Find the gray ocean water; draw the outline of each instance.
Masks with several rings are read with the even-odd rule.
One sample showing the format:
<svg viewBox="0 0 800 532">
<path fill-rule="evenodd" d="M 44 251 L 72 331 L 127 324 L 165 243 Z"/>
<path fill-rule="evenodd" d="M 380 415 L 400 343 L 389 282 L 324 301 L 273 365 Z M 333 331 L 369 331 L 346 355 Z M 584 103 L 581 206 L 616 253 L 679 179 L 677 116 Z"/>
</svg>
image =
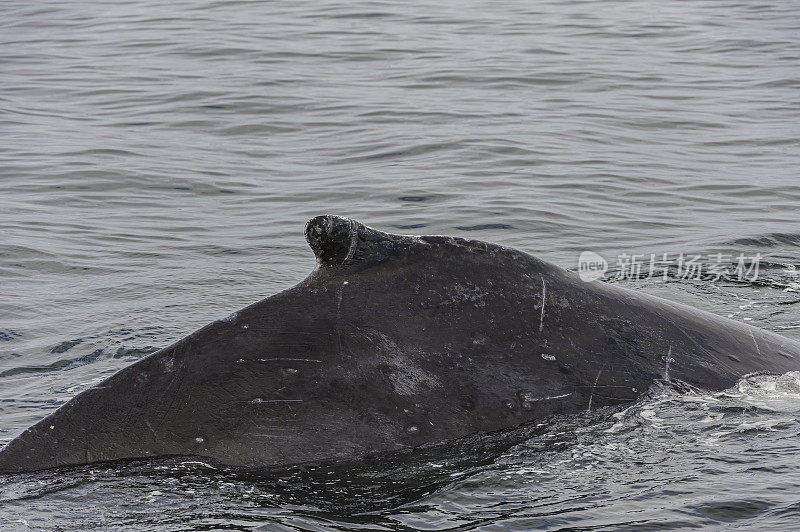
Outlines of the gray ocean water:
<svg viewBox="0 0 800 532">
<path fill-rule="evenodd" d="M 338 213 L 390 232 L 457 235 L 510 245 L 572 270 L 584 249 L 601 254 L 611 263 L 608 279 L 800 339 L 800 208 L 800 4 L 794 1 L 524 1 L 454 2 L 119 1 L 110 3 L 2 0 L 0 15 L 0 443 L 5 443 L 84 388 L 202 326 L 302 280 L 315 264 L 301 233 L 307 218 Z M 480 438 L 420 456 L 384 457 L 377 462 L 323 470 L 291 469 L 271 477 L 253 477 L 196 463 L 147 463 L 0 477 L 1 530 L 631 530 L 719 528 L 796 530 L 800 524 L 800 373 L 747 378 L 723 394 L 657 387 L 626 412 L 581 417 L 514 431 L 517 443 L 500 451 Z M 615 258 L 624 253 L 762 254 L 758 281 L 724 278 L 715 283 L 679 278 L 613 280 Z"/>
</svg>

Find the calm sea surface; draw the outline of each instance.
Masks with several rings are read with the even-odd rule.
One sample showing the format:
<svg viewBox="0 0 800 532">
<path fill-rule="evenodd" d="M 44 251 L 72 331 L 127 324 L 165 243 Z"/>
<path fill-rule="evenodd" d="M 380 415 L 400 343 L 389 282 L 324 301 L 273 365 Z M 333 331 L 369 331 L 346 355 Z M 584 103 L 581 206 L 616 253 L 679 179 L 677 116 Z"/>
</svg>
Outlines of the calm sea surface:
<svg viewBox="0 0 800 532">
<path fill-rule="evenodd" d="M 302 280 L 314 265 L 301 231 L 307 218 L 338 213 L 391 232 L 456 235 L 507 244 L 574 270 L 581 250 L 600 252 L 612 267 L 621 253 L 762 255 L 758 281 L 620 280 L 626 286 L 681 301 L 800 340 L 800 4 L 791 0 L 455 2 L 170 1 L 67 2 L 2 0 L 0 15 L 0 443 L 5 443 L 81 390 L 203 325 Z M 725 393 L 656 388 L 626 412 L 563 420 L 442 447 L 421 455 L 386 456 L 374 463 L 291 470 L 269 477 L 214 470 L 201 463 L 145 463 L 0 478 L 0 530 L 286 530 L 642 530 L 702 527 L 797 530 L 800 523 L 800 374 L 744 379 Z"/>
</svg>

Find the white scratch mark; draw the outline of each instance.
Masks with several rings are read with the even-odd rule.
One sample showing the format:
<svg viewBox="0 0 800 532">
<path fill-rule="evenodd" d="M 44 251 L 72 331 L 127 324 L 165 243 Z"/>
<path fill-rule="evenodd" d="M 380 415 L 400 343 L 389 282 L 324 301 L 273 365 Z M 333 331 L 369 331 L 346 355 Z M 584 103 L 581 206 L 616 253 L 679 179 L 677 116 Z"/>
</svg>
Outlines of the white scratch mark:
<svg viewBox="0 0 800 532">
<path fill-rule="evenodd" d="M 760 349 L 753 332 L 752 329 L 748 328 L 748 330 L 755 345 L 759 356 L 762 356 Z"/>
<path fill-rule="evenodd" d="M 525 396 L 523 401 L 530 402 L 534 402 L 541 401 L 558 399 L 567 397 L 573 394 L 571 393 L 572 392 L 553 396 L 535 397 Z"/>
<path fill-rule="evenodd" d="M 357 245 L 357 238 L 358 234 L 357 223 L 352 220 L 348 220 L 349 222 L 350 238 L 350 242 L 348 252 L 342 263 L 345 264 L 349 262 L 352 258 L 355 252 Z"/>
<path fill-rule="evenodd" d="M 344 288 L 349 282 L 345 280 L 340 286 L 337 291 L 337 300 L 336 323 L 336 333 L 338 350 L 341 354 L 342 349 L 341 346 L 341 305 L 343 296 L 343 292 Z"/>
<path fill-rule="evenodd" d="M 704 352 L 710 354 L 708 350 L 702 346 L 691 336 L 681 327 L 677 325 L 673 320 L 667 320 L 674 326 L 688 339 L 699 349 Z"/>
<path fill-rule="evenodd" d="M 273 362 L 277 361 L 298 362 L 312 362 L 321 363 L 321 360 L 317 359 L 301 358 L 260 358 L 258 362 Z"/>
<path fill-rule="evenodd" d="M 671 358 L 671 346 L 670 344 L 668 351 L 668 353 L 666 359 L 665 366 L 664 379 L 668 382 L 670 381 L 669 372 L 670 363 L 672 359 Z"/>
<path fill-rule="evenodd" d="M 145 418 L 145 423 L 153 435 L 154 439 L 157 439 L 156 433 L 149 420 Z"/>
<path fill-rule="evenodd" d="M 340 286 L 337 291 L 337 321 L 338 323 L 340 317 L 340 313 L 344 287 L 348 284 L 348 281 L 344 281 Z"/>
<path fill-rule="evenodd" d="M 603 370 L 603 368 L 601 368 L 598 372 L 591 390 L 590 396 L 587 409 L 587 413 L 591 411 L 592 402 L 595 389 L 599 380 L 601 374 Z"/>
<path fill-rule="evenodd" d="M 540 319 L 539 332 L 541 333 L 543 329 L 543 323 L 545 310 L 546 290 L 546 285 L 543 276 L 540 275 L 542 282 L 542 303 Z"/>
<path fill-rule="evenodd" d="M 272 399 L 270 400 L 262 400 L 263 403 L 296 403 L 303 402 L 303 400 L 297 399 Z"/>
<path fill-rule="evenodd" d="M 594 389 L 598 389 L 615 388 L 623 388 L 627 389 L 629 387 L 626 385 L 596 385 L 591 387 Z M 575 386 L 577 389 L 577 387 L 581 387 L 585 388 L 590 386 Z"/>
</svg>

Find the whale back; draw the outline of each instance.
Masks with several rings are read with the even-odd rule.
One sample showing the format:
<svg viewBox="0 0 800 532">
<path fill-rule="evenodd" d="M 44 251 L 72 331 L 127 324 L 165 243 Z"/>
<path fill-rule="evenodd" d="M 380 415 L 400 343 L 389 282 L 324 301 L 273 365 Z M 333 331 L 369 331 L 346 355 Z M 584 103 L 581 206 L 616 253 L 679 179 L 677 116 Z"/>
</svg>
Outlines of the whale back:
<svg viewBox="0 0 800 532">
<path fill-rule="evenodd" d="M 656 381 L 680 381 L 705 389 L 726 389 L 744 374 L 762 371 L 779 373 L 799 369 L 800 345 L 779 335 L 669 301 L 603 283 L 585 283 L 575 275 L 519 251 L 492 244 L 442 236 L 405 236 L 383 233 L 346 218 L 323 216 L 308 221 L 305 235 L 318 260 L 315 270 L 299 285 L 240 310 L 135 363 L 79 395 L 11 442 L 0 454 L 0 471 L 21 471 L 110 460 L 164 456 L 198 456 L 233 466 L 258 467 L 349 457 L 446 440 L 481 431 L 492 431 L 546 417 L 630 404 Z"/>
</svg>

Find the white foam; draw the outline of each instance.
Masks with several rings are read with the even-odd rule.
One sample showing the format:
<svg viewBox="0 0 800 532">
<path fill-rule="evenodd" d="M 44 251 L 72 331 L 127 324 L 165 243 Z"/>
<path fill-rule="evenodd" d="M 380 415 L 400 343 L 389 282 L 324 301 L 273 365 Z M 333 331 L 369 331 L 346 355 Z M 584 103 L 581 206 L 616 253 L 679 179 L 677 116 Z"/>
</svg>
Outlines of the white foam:
<svg viewBox="0 0 800 532">
<path fill-rule="evenodd" d="M 765 375 L 748 376 L 743 378 L 732 388 L 713 396 L 722 399 L 730 399 L 748 406 L 770 411 L 788 413 L 800 412 L 800 372 L 793 371 L 779 376 Z"/>
</svg>

